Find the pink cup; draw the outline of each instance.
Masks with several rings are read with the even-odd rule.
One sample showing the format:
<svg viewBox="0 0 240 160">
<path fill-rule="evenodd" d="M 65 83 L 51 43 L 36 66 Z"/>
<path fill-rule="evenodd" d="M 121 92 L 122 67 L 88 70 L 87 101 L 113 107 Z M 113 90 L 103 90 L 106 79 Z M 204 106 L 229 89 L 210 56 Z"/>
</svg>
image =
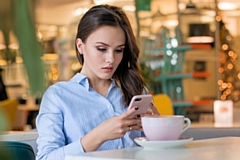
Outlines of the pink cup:
<svg viewBox="0 0 240 160">
<path fill-rule="evenodd" d="M 179 139 L 180 135 L 190 127 L 191 123 L 190 119 L 180 115 L 172 115 L 170 116 L 149 116 L 141 117 L 142 124 L 143 130 L 148 140 L 154 141 L 171 140 L 175 140 Z M 185 124 L 186 121 L 186 126 Z"/>
</svg>

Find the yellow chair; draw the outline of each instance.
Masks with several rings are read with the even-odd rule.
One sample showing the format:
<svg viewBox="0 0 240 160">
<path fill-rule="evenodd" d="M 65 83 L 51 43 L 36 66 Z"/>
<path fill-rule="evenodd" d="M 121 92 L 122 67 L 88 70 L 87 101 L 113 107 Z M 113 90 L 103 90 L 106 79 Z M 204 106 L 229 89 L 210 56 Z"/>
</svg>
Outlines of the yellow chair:
<svg viewBox="0 0 240 160">
<path fill-rule="evenodd" d="M 173 107 L 172 102 L 169 96 L 165 94 L 157 94 L 153 95 L 153 102 L 155 106 L 160 114 L 161 115 L 174 115 L 174 111 Z"/>
<path fill-rule="evenodd" d="M 5 114 L 6 120 L 8 123 L 7 128 L 4 130 L 12 130 L 13 128 L 13 127 L 15 120 L 17 112 L 18 100 L 12 99 L 8 99 L 6 100 L 0 101 L 0 112 L 3 112 L 4 116 Z"/>
</svg>

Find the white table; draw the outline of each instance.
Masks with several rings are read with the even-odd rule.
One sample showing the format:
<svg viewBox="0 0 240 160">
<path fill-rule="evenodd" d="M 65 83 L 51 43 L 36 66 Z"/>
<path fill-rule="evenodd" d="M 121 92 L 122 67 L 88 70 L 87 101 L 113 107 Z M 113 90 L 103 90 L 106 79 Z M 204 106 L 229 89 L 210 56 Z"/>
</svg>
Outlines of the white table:
<svg viewBox="0 0 240 160">
<path fill-rule="evenodd" d="M 157 160 L 161 159 L 166 160 L 188 160 L 186 159 L 193 160 L 240 160 L 240 137 L 221 137 L 223 138 L 218 138 L 201 140 L 193 141 L 185 145 L 185 147 L 170 149 L 152 150 L 148 150 L 141 147 L 137 147 L 128 149 L 110 150 L 106 151 L 91 152 L 75 156 L 66 156 L 65 160 L 89 160 L 102 159 L 107 160 L 112 159 L 117 160 L 124 159 L 150 160 Z"/>
<path fill-rule="evenodd" d="M 1 140 L 4 141 L 20 141 L 35 140 L 38 138 L 38 134 L 37 131 L 34 131 L 30 132 L 32 131 L 27 132 L 23 131 L 8 131 L 4 132 L 1 132 L 0 135 L 0 142 Z"/>
</svg>

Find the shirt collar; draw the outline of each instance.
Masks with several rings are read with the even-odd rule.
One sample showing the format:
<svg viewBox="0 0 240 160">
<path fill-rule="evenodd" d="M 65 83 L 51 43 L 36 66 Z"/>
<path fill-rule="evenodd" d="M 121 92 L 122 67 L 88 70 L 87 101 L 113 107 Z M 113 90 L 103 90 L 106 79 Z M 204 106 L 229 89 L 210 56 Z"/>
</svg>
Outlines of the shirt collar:
<svg viewBox="0 0 240 160">
<path fill-rule="evenodd" d="M 78 83 L 82 85 L 89 91 L 90 85 L 89 87 L 89 82 L 86 76 L 80 73 L 76 73 L 70 80 L 72 82 Z M 117 86 L 117 82 L 112 78 L 111 77 L 112 85 L 113 86 Z"/>
</svg>

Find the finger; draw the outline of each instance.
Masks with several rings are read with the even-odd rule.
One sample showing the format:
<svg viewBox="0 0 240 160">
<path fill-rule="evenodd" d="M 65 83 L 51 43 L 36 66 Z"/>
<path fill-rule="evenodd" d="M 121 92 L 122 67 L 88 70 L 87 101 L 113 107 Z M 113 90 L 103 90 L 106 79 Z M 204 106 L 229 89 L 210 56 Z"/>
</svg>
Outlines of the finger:
<svg viewBox="0 0 240 160">
<path fill-rule="evenodd" d="M 142 123 L 138 123 L 137 126 L 141 128 L 142 127 Z"/>
<path fill-rule="evenodd" d="M 136 130 L 143 131 L 143 130 L 141 125 L 132 125 L 134 126 L 129 126 L 128 129 L 128 131 Z"/>
<path fill-rule="evenodd" d="M 129 119 L 124 122 L 125 126 L 141 126 L 141 119 L 133 118 L 135 119 Z"/>
<path fill-rule="evenodd" d="M 138 110 L 138 107 L 136 106 L 128 110 L 121 115 L 119 116 L 124 119 L 127 118 L 137 110 Z"/>
<path fill-rule="evenodd" d="M 156 115 L 160 115 L 160 114 L 157 109 L 151 101 L 150 105 L 149 105 L 152 110 L 153 114 Z"/>
<path fill-rule="evenodd" d="M 151 110 L 146 110 L 148 111 L 144 114 L 148 115 L 152 115 L 153 111 Z"/>
</svg>

